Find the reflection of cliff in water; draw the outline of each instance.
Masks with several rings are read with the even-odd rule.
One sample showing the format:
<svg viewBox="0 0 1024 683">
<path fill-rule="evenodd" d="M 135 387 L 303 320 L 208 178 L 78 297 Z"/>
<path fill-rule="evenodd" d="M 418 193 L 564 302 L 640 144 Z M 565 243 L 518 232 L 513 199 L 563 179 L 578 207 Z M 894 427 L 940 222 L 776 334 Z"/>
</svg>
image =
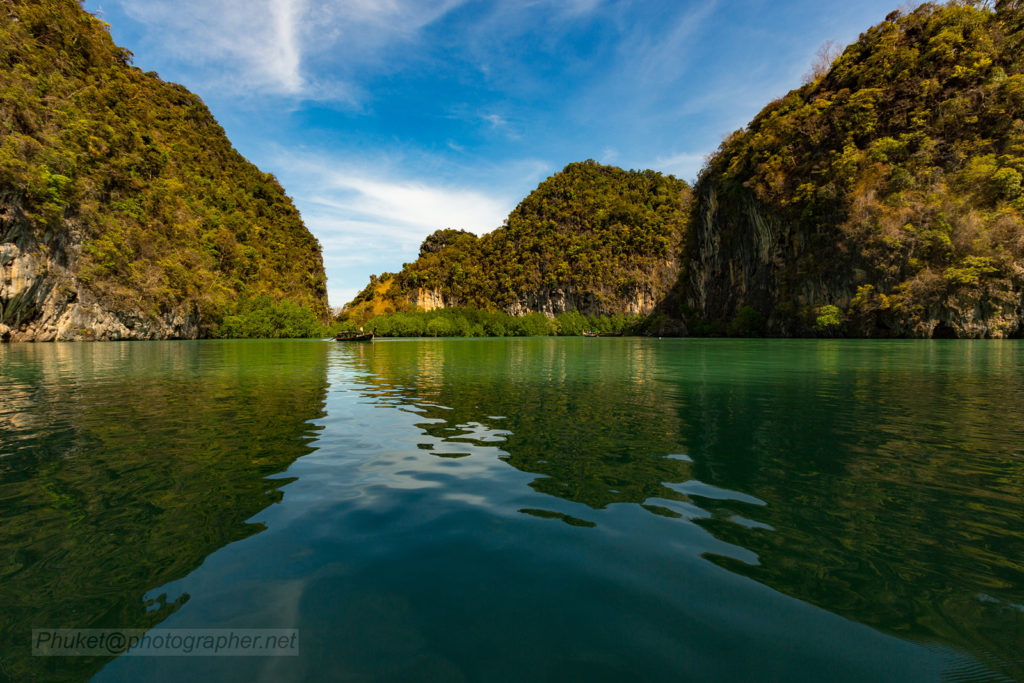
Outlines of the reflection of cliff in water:
<svg viewBox="0 0 1024 683">
<path fill-rule="evenodd" d="M 435 453 L 453 458 L 480 446 L 500 447 L 505 461 L 521 470 L 542 475 L 530 485 L 538 491 L 600 509 L 615 502 L 640 504 L 658 514 L 678 516 L 676 500 L 697 503 L 695 521 L 720 539 L 757 553 L 757 565 L 717 556 L 710 560 L 794 597 L 891 634 L 918 642 L 935 642 L 966 651 L 1007 676 L 1024 681 L 1024 538 L 1020 532 L 1024 509 L 1024 389 L 1018 375 L 1024 348 L 932 343 L 759 342 L 697 341 L 671 345 L 637 340 L 609 340 L 582 348 L 572 340 L 518 340 L 511 342 L 388 343 L 360 351 L 380 388 L 375 400 L 408 406 L 411 398 L 428 419 L 419 427 L 446 444 Z M 541 509 L 523 512 L 584 522 Z"/>
<path fill-rule="evenodd" d="M 33 627 L 148 628 L 157 625 L 188 599 L 187 595 L 146 599 L 147 592 L 190 573 L 213 551 L 263 529 L 245 521 L 281 497 L 286 478 L 268 479 L 311 450 L 316 430 L 309 422 L 324 415 L 327 345 L 315 342 L 190 342 L 114 343 L 98 344 L 17 345 L 0 348 L 0 599 L 3 608 L 0 623 L 0 678 L 71 680 L 88 678 L 108 660 L 95 658 L 30 657 L 29 639 Z"/>
</svg>

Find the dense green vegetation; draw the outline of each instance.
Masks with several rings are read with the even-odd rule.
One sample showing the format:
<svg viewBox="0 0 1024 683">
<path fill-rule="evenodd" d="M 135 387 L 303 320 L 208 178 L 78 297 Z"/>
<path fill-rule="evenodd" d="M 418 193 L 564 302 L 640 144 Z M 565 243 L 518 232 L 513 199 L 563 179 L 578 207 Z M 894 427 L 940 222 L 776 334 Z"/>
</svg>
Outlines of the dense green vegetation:
<svg viewBox="0 0 1024 683">
<path fill-rule="evenodd" d="M 375 277 L 348 307 L 349 318 L 361 321 L 380 314 L 415 310 L 423 293 L 431 293 L 446 306 L 467 306 L 486 310 L 516 312 L 543 310 L 549 313 L 578 309 L 589 314 L 624 313 L 638 296 L 659 297 L 669 288 L 676 274 L 675 258 L 684 234 L 690 189 L 685 182 L 651 171 L 628 171 L 590 161 L 571 164 L 546 180 L 515 209 L 501 227 L 480 238 L 468 232 L 451 229 L 436 232 L 424 241 L 418 259 L 396 274 L 388 273 Z"/>
<path fill-rule="evenodd" d="M 211 336 L 223 338 L 303 338 L 332 336 L 334 326 L 326 325 L 308 308 L 287 300 L 275 302 L 270 296 L 264 295 L 254 298 L 246 298 L 239 301 L 230 314 L 224 316 L 220 324 L 212 327 Z"/>
<path fill-rule="evenodd" d="M 131 66 L 131 53 L 114 45 L 102 21 L 84 12 L 74 0 L 9 0 L 3 4 L 4 19 L 0 24 L 0 240 L 44 252 L 71 263 L 85 289 L 112 310 L 155 316 L 173 311 L 197 314 L 207 330 L 227 315 L 238 314 L 235 302 L 263 295 L 305 307 L 316 318 L 327 316 L 325 279 L 318 242 L 305 228 L 297 211 L 274 177 L 261 172 L 235 151 L 202 101 L 184 88 Z"/>
<path fill-rule="evenodd" d="M 596 331 L 602 333 L 629 333 L 638 331 L 643 321 L 643 316 L 624 314 L 586 316 L 574 310 L 562 313 L 550 318 L 540 313 L 531 313 L 519 316 L 514 316 L 501 312 L 459 307 L 453 307 L 428 311 L 401 312 L 377 316 L 366 322 L 364 329 L 378 336 L 391 337 L 493 337 L 516 336 L 579 336 L 585 331 Z"/>
<path fill-rule="evenodd" d="M 415 262 L 373 278 L 346 310 L 345 324 L 365 323 L 379 316 L 452 306 L 490 312 L 607 315 L 649 310 L 660 300 L 659 316 L 684 319 L 691 334 L 870 336 L 1020 336 L 1024 331 L 1024 9 L 1016 0 L 991 3 L 961 1 L 893 13 L 829 63 L 820 64 L 805 85 L 770 104 L 744 129 L 728 137 L 700 175 L 692 207 L 687 183 L 652 171 L 627 171 L 590 161 L 572 164 L 546 180 L 513 211 L 501 227 L 481 237 L 451 228 L 427 237 Z M 243 160 L 197 96 L 130 65 L 131 54 L 113 44 L 103 24 L 71 0 L 11 1 L 0 36 L 0 239 L 71 265 L 81 290 L 67 297 L 93 297 L 110 309 L 154 318 L 174 312 L 199 317 L 203 334 L 214 336 L 320 336 L 326 311 L 325 279 L 318 244 L 275 179 Z M 416 334 L 462 334 L 488 325 L 464 313 L 449 317 L 380 319 L 380 325 Z M 505 322 L 505 330 L 527 329 L 530 324 Z"/>
<path fill-rule="evenodd" d="M 897 11 L 862 36 L 810 82 L 767 106 L 746 128 L 728 137 L 702 174 L 695 188 L 699 198 L 683 287 L 691 329 L 725 332 L 736 317 L 760 315 L 759 333 L 803 334 L 1004 336 L 1021 332 L 1024 282 L 1024 35 L 1020 3 L 1003 1 L 993 9 L 977 3 L 926 4 L 905 15 Z M 711 259 L 701 256 L 710 244 L 720 245 Z"/>
<path fill-rule="evenodd" d="M 700 175 L 691 213 L 686 185 L 652 172 L 629 172 L 589 163 L 573 164 L 544 183 L 512 213 L 503 227 L 481 238 L 456 230 L 439 231 L 425 240 L 418 259 L 398 272 L 374 278 L 348 309 L 357 321 L 395 311 L 458 305 L 511 312 L 618 312 L 639 293 L 657 293 L 660 314 L 685 320 L 691 334 L 861 336 L 1014 336 L 1024 333 L 1024 9 L 1016 0 L 991 4 L 976 2 L 928 3 L 909 13 L 894 12 L 839 55 L 817 66 L 804 86 L 767 106 L 746 128 L 728 137 Z M 675 288 L 660 286 L 675 267 L 684 270 Z"/>
</svg>

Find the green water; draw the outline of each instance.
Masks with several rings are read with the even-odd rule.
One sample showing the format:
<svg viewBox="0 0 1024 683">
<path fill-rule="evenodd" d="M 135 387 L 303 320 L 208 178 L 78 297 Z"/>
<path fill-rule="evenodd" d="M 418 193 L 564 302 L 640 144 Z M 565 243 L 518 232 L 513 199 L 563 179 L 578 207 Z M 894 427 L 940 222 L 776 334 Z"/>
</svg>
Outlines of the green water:
<svg viewBox="0 0 1024 683">
<path fill-rule="evenodd" d="M 0 345 L 0 678 L 15 680 L 524 680 L 1024 680 L 1024 346 L 1019 342 L 653 340 L 624 338 L 384 341 L 366 344 L 296 341 Z M 300 657 L 106 658 L 31 657 L 30 629 L 45 627 L 298 628 Z"/>
</svg>

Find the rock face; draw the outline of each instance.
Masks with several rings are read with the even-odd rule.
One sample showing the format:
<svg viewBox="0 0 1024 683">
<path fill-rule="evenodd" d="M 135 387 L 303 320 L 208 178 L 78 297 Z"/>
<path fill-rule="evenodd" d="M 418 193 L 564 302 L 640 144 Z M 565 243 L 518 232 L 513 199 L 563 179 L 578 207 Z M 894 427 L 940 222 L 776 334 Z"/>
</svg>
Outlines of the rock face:
<svg viewBox="0 0 1024 683">
<path fill-rule="evenodd" d="M 653 311 L 661 297 L 661 292 L 639 289 L 612 299 L 595 291 L 579 291 L 570 289 L 552 288 L 525 293 L 504 308 L 504 312 L 517 316 L 537 312 L 541 313 L 551 318 L 565 312 L 577 311 L 584 315 L 603 315 L 612 310 L 619 313 L 643 315 Z"/>
<path fill-rule="evenodd" d="M 75 276 L 75 266 L 81 247 L 81 232 L 72 225 L 60 232 L 50 245 L 41 245 L 32 241 L 23 229 L 26 223 L 8 219 L 15 211 L 9 207 L 0 214 L 0 238 L 19 241 L 0 241 L 0 341 L 79 341 L 198 338 L 200 331 L 198 314 L 170 313 L 154 317 L 130 310 L 114 312 L 103 306 Z"/>
<path fill-rule="evenodd" d="M 441 290 L 435 288 L 431 289 L 417 288 L 410 294 L 410 303 L 417 308 L 425 311 L 429 311 L 454 305 L 446 300 Z"/>
<path fill-rule="evenodd" d="M 778 267 L 786 256 L 781 253 L 783 238 L 781 227 L 772 217 L 763 215 L 753 198 L 748 199 L 739 210 L 719 206 L 717 189 L 709 182 L 702 188 L 691 224 L 693 247 L 689 257 L 691 266 L 685 288 L 688 307 L 711 319 L 731 317 L 741 301 L 769 307 L 777 291 Z"/>
<path fill-rule="evenodd" d="M 561 313 L 577 311 L 585 315 L 602 315 L 613 309 L 620 313 L 643 315 L 653 312 L 661 300 L 663 293 L 642 289 L 638 289 L 631 293 L 612 300 L 594 291 L 578 291 L 570 289 L 552 288 L 519 294 L 513 302 L 505 306 L 503 311 L 509 315 L 518 316 L 537 312 L 552 318 Z M 419 288 L 410 293 L 409 303 L 417 309 L 427 311 L 463 305 L 459 300 L 446 297 L 441 290 Z"/>
<path fill-rule="evenodd" d="M 1024 334 L 1024 265 L 1011 263 L 1002 277 L 990 277 L 972 287 L 957 287 L 938 275 L 915 277 L 912 289 L 903 285 L 898 278 L 880 271 L 877 263 L 829 235 L 827 227 L 784 220 L 756 201 L 752 194 L 721 204 L 713 178 L 707 179 L 696 188 L 699 194 L 691 229 L 693 242 L 684 286 L 686 307 L 698 320 L 733 321 L 743 306 L 761 313 L 746 332 L 776 336 L 801 336 L 825 331 L 814 328 L 815 318 L 826 305 L 849 313 L 844 321 L 847 335 L 862 337 L 958 338 L 1015 338 Z M 909 291 L 917 303 L 912 311 L 905 305 L 892 305 L 892 293 Z"/>
</svg>

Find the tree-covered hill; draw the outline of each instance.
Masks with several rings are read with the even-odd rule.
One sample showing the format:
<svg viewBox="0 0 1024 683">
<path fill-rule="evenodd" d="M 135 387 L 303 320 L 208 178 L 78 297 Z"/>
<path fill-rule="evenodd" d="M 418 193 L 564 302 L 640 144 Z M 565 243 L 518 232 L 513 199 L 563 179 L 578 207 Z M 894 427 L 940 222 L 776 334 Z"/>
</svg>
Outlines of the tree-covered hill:
<svg viewBox="0 0 1024 683">
<path fill-rule="evenodd" d="M 678 273 L 677 255 L 684 237 L 690 190 L 685 182 L 651 171 L 629 171 L 588 161 L 572 164 L 546 180 L 516 207 L 501 227 L 479 238 L 468 232 L 451 229 L 437 231 L 424 241 L 418 259 L 395 274 L 387 273 L 374 278 L 348 307 L 348 316 L 359 321 L 387 312 L 454 306 L 465 306 L 511 313 L 542 312 L 550 315 L 575 310 L 585 314 L 647 313 L 671 286 Z"/>
<path fill-rule="evenodd" d="M 849 47 L 818 78 L 767 106 L 745 129 L 727 137 L 697 182 L 694 217 L 678 294 L 691 331 L 794 335 L 917 336 L 999 337 L 1021 335 L 1024 324 L 1024 2 L 1003 0 L 991 8 L 979 3 L 926 4 L 907 14 L 895 12 Z"/>
<path fill-rule="evenodd" d="M 132 66 L 130 53 L 114 45 L 104 23 L 83 11 L 75 0 L 0 0 L 0 270 L 0 333 L 14 339 L 162 337 L 208 335 L 242 302 L 265 296 L 305 307 L 320 317 L 326 316 L 326 288 L 319 243 L 305 228 L 298 213 L 274 177 L 261 172 L 236 152 L 207 108 L 195 94 Z"/>
<path fill-rule="evenodd" d="M 419 259 L 399 272 L 374 278 L 348 309 L 358 319 L 396 310 L 459 305 L 517 313 L 537 311 L 553 314 L 576 308 L 584 313 L 648 312 L 650 295 L 660 299 L 659 310 L 685 321 L 692 334 L 1006 337 L 1024 335 L 1024 2 L 1001 0 L 993 5 L 968 1 L 924 5 L 907 13 L 895 11 L 799 88 L 767 106 L 746 128 L 728 137 L 700 175 L 690 212 L 688 187 L 673 178 L 603 167 L 591 162 L 573 164 L 544 183 L 514 211 L 503 227 L 481 238 L 454 230 L 436 232 L 424 244 Z M 664 277 L 680 268 L 677 286 L 666 289 Z"/>
</svg>

